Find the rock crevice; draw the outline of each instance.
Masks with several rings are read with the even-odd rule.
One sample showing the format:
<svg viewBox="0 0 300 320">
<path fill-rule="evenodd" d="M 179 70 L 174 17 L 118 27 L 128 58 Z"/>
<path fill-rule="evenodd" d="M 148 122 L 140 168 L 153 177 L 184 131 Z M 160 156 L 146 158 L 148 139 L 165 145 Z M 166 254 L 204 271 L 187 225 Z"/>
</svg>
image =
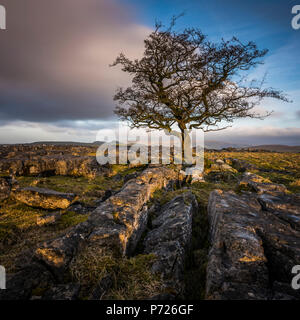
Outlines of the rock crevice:
<svg viewBox="0 0 300 320">
<path fill-rule="evenodd" d="M 198 210 L 198 205 L 194 195 L 189 192 L 176 197 L 161 208 L 157 218 L 152 221 L 152 225 L 153 229 L 147 234 L 144 241 L 145 253 L 153 253 L 157 258 L 156 262 L 152 265 L 152 271 L 160 273 L 163 280 L 163 286 L 162 291 L 167 291 L 169 295 L 173 295 L 174 298 L 183 295 L 184 289 L 184 271 L 186 254 L 190 247 L 192 234 L 192 217 Z"/>
<path fill-rule="evenodd" d="M 233 192 L 224 192 L 217 190 L 210 194 L 208 209 L 211 247 L 209 253 L 207 271 L 207 282 L 206 295 L 208 299 L 292 299 L 299 298 L 299 293 L 290 287 L 292 277 L 291 270 L 294 265 L 299 264 L 300 258 L 300 235 L 296 228 L 291 228 L 291 221 L 286 221 L 289 214 L 289 209 L 296 217 L 300 214 L 296 204 L 300 198 L 296 196 L 288 196 L 282 193 L 276 195 L 247 193 L 238 195 Z M 279 207 L 281 211 L 276 211 L 273 207 Z M 262 199 L 268 199 L 265 204 Z M 292 221 L 297 224 L 297 218 Z"/>
<path fill-rule="evenodd" d="M 121 258 L 133 252 L 146 226 L 148 217 L 147 203 L 150 199 L 152 195 L 157 189 L 166 188 L 175 181 L 181 181 L 183 178 L 179 171 L 171 168 L 163 167 L 149 167 L 140 174 L 139 176 L 128 181 L 119 192 L 111 196 L 99 205 L 90 215 L 87 221 L 81 223 L 60 237 L 41 244 L 35 250 L 32 257 L 27 265 L 19 271 L 19 273 L 11 277 L 7 284 L 8 289 L 5 294 L 0 295 L 2 299 L 13 296 L 12 292 L 16 292 L 19 288 L 21 293 L 22 291 L 20 287 L 19 274 L 24 274 L 25 270 L 30 270 L 27 279 L 26 294 L 18 294 L 15 298 L 20 299 L 28 298 L 29 291 L 38 285 L 39 280 L 43 273 L 39 271 L 42 270 L 49 273 L 49 278 L 54 279 L 54 283 L 59 285 L 59 289 L 52 291 L 62 296 L 62 285 L 65 284 L 64 280 L 68 273 L 70 264 L 81 249 L 87 246 L 92 246 L 98 248 L 99 252 L 108 250 Z M 31 279 L 31 274 L 35 274 L 35 279 Z"/>
</svg>

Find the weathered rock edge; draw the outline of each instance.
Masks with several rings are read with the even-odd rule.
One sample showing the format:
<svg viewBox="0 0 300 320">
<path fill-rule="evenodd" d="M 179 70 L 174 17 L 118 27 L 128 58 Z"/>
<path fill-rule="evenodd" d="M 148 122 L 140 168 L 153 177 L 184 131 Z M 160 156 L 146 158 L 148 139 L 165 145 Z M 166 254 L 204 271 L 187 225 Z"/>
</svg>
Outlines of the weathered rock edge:
<svg viewBox="0 0 300 320">
<path fill-rule="evenodd" d="M 152 271 L 160 274 L 163 281 L 162 292 L 168 293 L 169 297 L 183 297 L 184 287 L 184 266 L 186 253 L 191 243 L 192 231 L 192 216 L 198 212 L 198 204 L 195 197 L 190 191 L 176 197 L 163 206 L 158 217 L 152 221 L 153 228 L 144 239 L 145 253 L 151 253 L 155 255 L 157 259 L 152 266 Z"/>
<path fill-rule="evenodd" d="M 66 176 L 82 176 L 90 178 L 109 172 L 109 167 L 105 166 L 100 166 L 97 162 L 95 156 L 75 156 L 67 154 L 63 155 L 57 155 L 35 156 L 28 158 L 22 158 L 20 155 L 18 158 L 6 159 L 0 159 L 0 172 L 17 176 L 57 175 Z"/>
<path fill-rule="evenodd" d="M 18 188 L 18 184 L 16 180 L 11 177 L 7 176 L 8 177 L 0 177 L 0 201 L 7 199 L 10 196 L 11 192 Z"/>
<path fill-rule="evenodd" d="M 72 260 L 76 255 L 82 246 L 88 245 L 92 245 L 104 250 L 108 249 L 113 251 L 118 255 L 122 256 L 129 255 L 133 252 L 138 241 L 146 226 L 148 216 L 146 204 L 156 190 L 182 180 L 183 176 L 176 170 L 165 167 L 150 167 L 145 170 L 135 179 L 129 180 L 118 193 L 112 196 L 102 203 L 92 212 L 87 221 L 81 223 L 67 233 L 60 237 L 42 244 L 36 249 L 28 264 L 22 268 L 17 274 L 10 276 L 7 285 L 7 289 L 5 293 L 0 292 L 0 299 L 26 299 L 30 298 L 31 290 L 38 285 L 40 277 L 50 279 L 56 284 L 60 284 L 64 282 L 64 277 Z"/>
<path fill-rule="evenodd" d="M 210 194 L 208 208 L 211 247 L 209 252 L 207 269 L 206 298 L 211 299 L 299 299 L 300 293 L 291 288 L 291 280 L 293 276 L 291 273 L 292 267 L 300 263 L 300 235 L 296 225 L 299 220 L 299 196 L 287 195 L 283 193 L 277 193 L 276 195 L 247 193 L 239 196 L 233 192 L 223 192 L 217 189 Z"/>
<path fill-rule="evenodd" d="M 76 195 L 72 193 L 64 193 L 44 188 L 30 187 L 21 188 L 12 193 L 13 198 L 29 206 L 52 210 L 59 209 L 65 209 L 69 207 L 76 199 Z"/>
</svg>

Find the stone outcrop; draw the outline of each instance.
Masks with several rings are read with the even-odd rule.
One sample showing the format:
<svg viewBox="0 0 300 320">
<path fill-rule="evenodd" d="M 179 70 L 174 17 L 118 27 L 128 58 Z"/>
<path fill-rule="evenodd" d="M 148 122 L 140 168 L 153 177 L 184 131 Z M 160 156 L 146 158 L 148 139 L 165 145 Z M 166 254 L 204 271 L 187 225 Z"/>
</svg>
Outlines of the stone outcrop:
<svg viewBox="0 0 300 320">
<path fill-rule="evenodd" d="M 192 216 L 198 211 L 198 206 L 194 195 L 188 192 L 176 197 L 171 201 L 162 207 L 158 216 L 152 222 L 153 229 L 148 233 L 144 241 L 145 252 L 154 254 L 157 259 L 152 267 L 152 272 L 158 272 L 161 274 L 163 281 L 163 286 L 162 290 L 166 290 L 170 294 L 176 297 L 180 295 L 184 289 L 184 281 L 183 277 L 184 273 L 184 263 L 187 250 L 190 244 L 192 233 Z"/>
<path fill-rule="evenodd" d="M 209 181 L 215 182 L 222 181 L 229 181 L 236 180 L 235 175 L 238 171 L 231 166 L 220 159 L 216 159 L 206 171 L 205 179 Z"/>
<path fill-rule="evenodd" d="M 21 188 L 16 190 L 12 195 L 15 199 L 29 206 L 36 207 L 53 210 L 58 209 L 65 209 L 69 207 L 76 199 L 76 195 L 71 193 L 63 193 L 48 189 L 43 188 L 31 187 L 27 187 L 25 188 Z"/>
<path fill-rule="evenodd" d="M 36 248 L 28 262 L 16 275 L 12 276 L 10 281 L 7 286 L 5 294 L 1 293 L 0 299 L 6 299 L 16 294 L 14 299 L 25 299 L 30 298 L 30 291 L 39 285 L 39 280 L 46 270 L 49 277 L 54 281 L 54 285 L 58 287 L 50 295 L 63 297 L 65 295 L 72 298 L 76 298 L 70 292 L 69 287 L 65 290 L 60 286 L 64 284 L 65 277 L 72 259 L 75 258 L 79 251 L 87 246 L 92 246 L 98 248 L 99 252 L 108 250 L 118 256 L 131 255 L 137 244 L 146 226 L 148 216 L 146 203 L 151 197 L 155 190 L 166 187 L 173 181 L 178 181 L 182 178 L 178 171 L 167 167 L 150 167 L 142 172 L 137 178 L 128 181 L 119 192 L 111 196 L 97 207 L 90 215 L 87 221 L 80 223 L 60 237 L 41 244 Z M 22 289 L 18 287 L 25 284 L 20 280 L 23 276 L 28 278 L 26 284 L 26 292 Z M 35 277 L 34 281 L 30 278 L 33 273 Z M 16 293 L 19 289 L 20 293 Z"/>
<path fill-rule="evenodd" d="M 236 173 L 237 171 L 237 170 L 233 168 L 233 167 L 226 163 L 222 160 L 221 159 L 217 159 L 212 165 L 211 163 L 210 171 L 228 172 Z"/>
<path fill-rule="evenodd" d="M 57 211 L 58 212 L 52 212 L 46 215 L 39 217 L 37 217 L 37 225 L 40 226 L 48 225 L 56 223 L 61 217 L 61 212 Z"/>
<path fill-rule="evenodd" d="M 204 179 L 203 168 L 195 166 L 191 166 L 193 167 L 188 167 L 183 171 L 182 169 L 182 174 L 186 176 L 186 181 L 188 182 L 189 180 L 191 184 L 193 184 L 199 182 L 205 182 Z"/>
<path fill-rule="evenodd" d="M 288 189 L 284 186 L 285 185 L 272 183 L 271 181 L 260 176 L 249 172 L 245 172 L 242 177 L 243 178 L 239 181 L 239 185 L 242 189 L 244 187 L 249 188 L 256 192 L 261 194 L 266 193 L 286 193 Z"/>
<path fill-rule="evenodd" d="M 244 172 L 252 170 L 257 170 L 258 168 L 254 165 L 244 160 L 238 159 L 228 158 L 227 160 L 226 158 L 226 163 L 227 163 L 240 172 Z"/>
<path fill-rule="evenodd" d="M 62 237 L 44 244 L 36 251 L 37 258 L 41 260 L 55 270 L 56 268 L 60 272 L 68 267 L 73 255 L 76 251 L 80 242 L 85 242 L 85 244 L 95 245 L 100 248 L 112 250 L 122 256 L 131 254 L 135 248 L 138 241 L 146 226 L 148 217 L 147 207 L 145 205 L 155 190 L 165 187 L 170 181 L 179 179 L 179 173 L 171 169 L 163 167 L 153 167 L 145 170 L 136 179 L 130 180 L 124 185 L 120 192 L 112 196 L 102 203 L 92 212 L 87 221 L 79 225 L 69 233 Z"/>
<path fill-rule="evenodd" d="M 17 181 L 11 177 L 0 177 L 0 201 L 1 201 L 8 198 L 10 195 L 12 190 L 15 190 L 18 186 Z"/>
<path fill-rule="evenodd" d="M 63 280 L 66 273 L 68 269 L 70 263 L 77 253 L 79 248 L 81 244 L 83 244 L 88 236 L 92 231 L 92 225 L 87 222 L 83 222 L 78 225 L 73 229 L 69 231 L 60 237 L 42 244 L 35 250 L 34 254 L 33 259 L 38 261 L 47 267 L 59 282 Z"/>
<path fill-rule="evenodd" d="M 130 255 L 133 251 L 147 223 L 148 215 L 146 204 L 150 199 L 154 191 L 166 187 L 174 182 L 182 179 L 178 171 L 164 167 L 152 167 L 145 170 L 135 179 L 129 180 L 124 186 L 120 192 L 114 195 L 101 204 L 91 215 L 89 219 L 95 225 L 94 232 L 89 236 L 89 241 L 99 241 L 108 243 L 117 238 L 117 245 L 118 249 L 122 255 Z M 110 227 L 106 229 L 106 223 Z M 112 229 L 111 225 L 115 226 Z"/>
<path fill-rule="evenodd" d="M 208 299 L 293 299 L 300 298 L 299 293 L 291 288 L 291 282 L 292 276 L 291 271 L 293 266 L 299 264 L 300 258 L 300 234 L 296 227 L 293 223 L 297 222 L 299 215 L 299 197 L 290 195 L 288 199 L 285 194 L 274 196 L 267 194 L 246 193 L 239 196 L 233 192 L 224 192 L 217 190 L 212 192 L 209 199 L 208 212 L 211 246 L 208 259 L 206 295 Z M 294 217 L 287 219 L 289 215 Z"/>
<path fill-rule="evenodd" d="M 20 156 L 20 158 L 4 159 L 0 159 L 0 172 L 7 174 L 12 174 L 16 176 L 45 176 L 52 175 L 75 176 L 85 176 L 91 178 L 97 175 L 109 172 L 109 168 L 98 164 L 94 156 L 77 156 L 65 155 L 61 156 L 55 155 L 41 157 L 34 156 L 31 158 L 27 159 Z"/>
<path fill-rule="evenodd" d="M 6 290 L 0 290 L 0 300 L 27 300 L 31 298 L 32 294 L 33 288 L 42 288 L 46 286 L 50 286 L 54 285 L 55 280 L 50 272 L 42 265 L 34 262 L 29 265 L 25 265 L 21 270 L 12 275 L 7 275 Z"/>
<path fill-rule="evenodd" d="M 25 144 L 4 145 L 0 145 L 0 159 L 10 159 L 19 157 L 19 156 L 28 158 L 34 156 L 62 155 L 84 156 L 97 151 L 98 145 L 88 144 L 82 145 L 84 144 L 68 143 L 59 144 L 52 142 L 54 143 L 47 143 Z"/>
<path fill-rule="evenodd" d="M 110 166 L 101 166 L 98 164 L 94 155 L 97 149 L 97 145 L 80 145 L 64 144 L 60 145 L 52 144 L 30 144 L 28 145 L 0 145 L 0 172 L 4 174 L 11 174 L 17 176 L 44 176 L 55 175 L 78 176 L 94 177 L 99 174 L 105 174 L 110 172 Z"/>
<path fill-rule="evenodd" d="M 275 193 L 270 194 L 266 193 L 258 196 L 258 200 L 261 205 L 263 210 L 271 213 L 276 216 L 280 219 L 290 224 L 291 228 L 296 229 L 294 230 L 300 231 L 300 195 L 294 195 L 281 193 L 273 194 Z M 300 238 L 299 240 L 300 243 Z M 300 233 L 299 236 L 300 237 Z"/>
</svg>

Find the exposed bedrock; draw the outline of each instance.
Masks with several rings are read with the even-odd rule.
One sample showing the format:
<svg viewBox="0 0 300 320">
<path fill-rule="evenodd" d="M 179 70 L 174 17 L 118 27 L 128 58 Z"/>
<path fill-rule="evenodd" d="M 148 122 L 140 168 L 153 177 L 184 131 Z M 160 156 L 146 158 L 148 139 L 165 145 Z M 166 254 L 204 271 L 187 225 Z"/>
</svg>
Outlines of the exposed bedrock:
<svg viewBox="0 0 300 320">
<path fill-rule="evenodd" d="M 231 172 L 235 173 L 237 171 L 233 167 L 226 163 L 224 161 L 220 159 L 216 159 L 214 163 L 212 164 L 211 165 L 210 170 L 212 171 L 227 172 Z"/>
<path fill-rule="evenodd" d="M 210 238 L 211 246 L 208 259 L 206 297 L 210 299 L 291 299 L 300 298 L 300 293 L 291 288 L 292 275 L 291 270 L 294 265 L 300 264 L 300 234 L 296 223 L 299 218 L 299 197 L 280 193 L 276 195 L 247 193 L 239 196 L 233 192 L 224 192 L 215 189 L 210 195 L 208 207 L 208 214 L 210 230 Z"/>
<path fill-rule="evenodd" d="M 157 218 L 152 221 L 153 230 L 148 233 L 144 241 L 145 253 L 153 253 L 158 258 L 152 267 L 152 271 L 160 273 L 163 280 L 163 286 L 162 290 L 174 296 L 174 298 L 181 295 L 184 290 L 184 267 L 185 257 L 191 241 L 192 231 L 192 216 L 198 211 L 198 205 L 194 195 L 191 193 L 184 193 L 163 206 Z"/>
<path fill-rule="evenodd" d="M 36 248 L 29 262 L 28 270 L 27 284 L 28 290 L 22 294 L 17 295 L 16 298 L 28 298 L 28 291 L 37 285 L 39 277 L 38 275 L 40 268 L 47 270 L 50 278 L 54 278 L 56 284 L 63 284 L 65 276 L 68 272 L 69 266 L 72 260 L 83 247 L 90 246 L 99 249 L 99 252 L 107 250 L 121 257 L 127 255 L 131 255 L 135 248 L 146 226 L 148 217 L 147 203 L 150 199 L 153 193 L 158 189 L 166 187 L 175 181 L 179 181 L 183 178 L 177 170 L 165 167 L 152 167 L 146 169 L 136 178 L 128 181 L 119 192 L 113 195 L 102 203 L 91 213 L 87 221 L 81 223 L 60 237 L 41 244 Z M 5 294 L 2 294 L 2 299 L 5 299 L 7 295 L 11 297 L 11 292 L 16 292 L 19 286 L 24 284 L 17 280 L 21 277 L 17 275 L 12 277 Z M 25 273 L 24 268 L 21 268 L 19 275 Z M 30 279 L 30 274 L 35 274 L 35 279 Z M 61 288 L 59 286 L 59 294 L 62 295 Z"/>
<path fill-rule="evenodd" d="M 65 209 L 69 207 L 76 199 L 75 194 L 69 193 L 64 193 L 44 188 L 30 187 L 21 188 L 12 193 L 13 198 L 29 206 L 36 207 L 53 210 L 58 209 Z"/>
<path fill-rule="evenodd" d="M 237 170 L 235 169 L 227 163 L 220 159 L 216 159 L 211 165 L 206 172 L 205 179 L 205 180 L 213 182 L 222 181 L 229 181 L 236 180 L 235 175 L 236 172 L 237 174 Z"/>
<path fill-rule="evenodd" d="M 289 223 L 292 228 L 300 232 L 300 196 L 298 195 L 282 194 L 284 193 L 270 194 L 266 193 L 258 196 L 258 200 L 264 210 L 273 214 L 279 217 L 280 219 Z"/>
<path fill-rule="evenodd" d="M 0 300 L 29 300 L 32 296 L 32 289 L 37 287 L 41 287 L 45 285 L 49 286 L 53 285 L 55 280 L 50 272 L 42 265 L 34 262 L 24 266 L 21 270 L 17 272 L 12 275 L 7 275 L 6 290 L 0 290 Z"/>
<path fill-rule="evenodd" d="M 177 181 L 181 181 L 183 178 L 179 172 L 169 168 L 163 167 L 153 167 L 145 170 L 135 179 L 129 180 L 124 186 L 120 192 L 114 195 L 101 204 L 90 216 L 89 221 L 94 227 L 93 231 L 88 240 L 92 242 L 96 241 L 106 245 L 116 244 L 116 249 L 123 255 L 131 255 L 135 248 L 146 226 L 148 217 L 148 212 L 146 204 L 150 199 L 152 195 L 156 190 L 167 187 Z"/>
<path fill-rule="evenodd" d="M 0 172 L 11 174 L 18 176 L 26 176 L 30 175 L 34 176 L 41 175 L 52 175 L 75 176 L 80 176 L 93 177 L 100 173 L 104 173 L 105 171 L 109 171 L 109 168 L 98 164 L 95 157 L 89 156 L 56 155 L 55 155 L 51 155 L 47 156 L 34 156 L 31 158 L 26 158 L 18 157 L 20 158 L 2 159 L 0 161 Z"/>
<path fill-rule="evenodd" d="M 277 184 L 273 183 L 269 180 L 257 175 L 250 172 L 244 172 L 240 181 L 239 184 L 240 187 L 247 187 L 251 190 L 256 192 L 260 194 L 266 193 L 275 194 L 281 193 L 285 193 L 288 191 L 286 187 L 285 186 L 281 184 Z"/>
<path fill-rule="evenodd" d="M 233 168 L 240 172 L 243 172 L 251 170 L 256 170 L 257 168 L 256 166 L 244 160 L 238 159 L 229 158 L 225 160 L 226 162 L 226 163 L 230 164 Z"/>
<path fill-rule="evenodd" d="M 0 177 L 0 201 L 1 201 L 8 198 L 13 190 L 15 190 L 18 186 L 17 181 L 11 177 Z"/>
</svg>

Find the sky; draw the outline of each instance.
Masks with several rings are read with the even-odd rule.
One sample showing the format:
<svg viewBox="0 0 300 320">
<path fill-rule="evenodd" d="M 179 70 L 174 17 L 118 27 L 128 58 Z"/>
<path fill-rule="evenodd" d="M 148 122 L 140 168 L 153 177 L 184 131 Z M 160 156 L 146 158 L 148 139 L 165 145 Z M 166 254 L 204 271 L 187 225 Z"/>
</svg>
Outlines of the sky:
<svg viewBox="0 0 300 320">
<path fill-rule="evenodd" d="M 300 4 L 300 1 L 278 0 L 184 0 L 30 0 L 0 0 L 0 4 L 6 7 L 7 30 L 0 30 L 0 143 L 22 143 L 38 141 L 69 141 L 92 142 L 102 136 L 110 129 L 118 126 L 118 120 L 113 113 L 115 106 L 113 96 L 116 88 L 130 86 L 130 78 L 117 67 L 113 68 L 109 66 L 121 51 L 131 59 L 141 57 L 143 52 L 143 40 L 153 29 L 156 20 L 167 25 L 175 14 L 185 13 L 177 22 L 175 29 L 179 32 L 188 27 L 200 28 L 210 40 L 218 42 L 222 38 L 229 39 L 234 35 L 244 42 L 255 41 L 260 49 L 269 48 L 264 64 L 249 73 L 249 79 L 260 79 L 266 74 L 267 86 L 283 90 L 293 102 L 289 103 L 266 100 L 259 106 L 258 111 L 274 111 L 272 115 L 264 120 L 243 119 L 234 122 L 233 127 L 220 132 L 206 134 L 205 139 L 223 141 L 235 144 L 277 144 L 300 145 L 300 30 L 294 30 L 291 25 L 293 5 Z"/>
</svg>

